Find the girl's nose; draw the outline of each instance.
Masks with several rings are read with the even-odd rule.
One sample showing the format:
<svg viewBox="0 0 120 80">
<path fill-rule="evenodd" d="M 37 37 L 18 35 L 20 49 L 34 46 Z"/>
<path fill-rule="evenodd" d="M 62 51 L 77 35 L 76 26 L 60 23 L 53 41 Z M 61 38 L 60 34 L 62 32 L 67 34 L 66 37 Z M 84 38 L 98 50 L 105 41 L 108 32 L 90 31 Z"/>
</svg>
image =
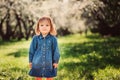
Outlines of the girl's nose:
<svg viewBox="0 0 120 80">
<path fill-rule="evenodd" d="M 46 25 L 42 26 L 45 28 L 46 28 Z"/>
</svg>

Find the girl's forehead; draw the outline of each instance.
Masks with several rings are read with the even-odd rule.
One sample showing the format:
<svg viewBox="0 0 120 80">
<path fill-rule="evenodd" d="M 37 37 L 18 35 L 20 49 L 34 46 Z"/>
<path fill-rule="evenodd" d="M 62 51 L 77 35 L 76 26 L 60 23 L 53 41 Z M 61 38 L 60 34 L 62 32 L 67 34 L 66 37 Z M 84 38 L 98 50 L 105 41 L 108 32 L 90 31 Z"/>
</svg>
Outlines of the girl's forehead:
<svg viewBox="0 0 120 80">
<path fill-rule="evenodd" d="M 42 20 L 41 21 L 40 19 L 39 24 L 44 23 L 49 23 L 50 25 L 50 21 L 46 19 Z"/>
</svg>

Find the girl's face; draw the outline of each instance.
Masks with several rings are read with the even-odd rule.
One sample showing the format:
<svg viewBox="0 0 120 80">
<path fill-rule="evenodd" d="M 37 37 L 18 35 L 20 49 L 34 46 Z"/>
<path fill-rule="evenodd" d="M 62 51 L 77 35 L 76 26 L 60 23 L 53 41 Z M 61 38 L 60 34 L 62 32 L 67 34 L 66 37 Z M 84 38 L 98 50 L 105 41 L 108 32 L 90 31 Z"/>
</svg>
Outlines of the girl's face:
<svg viewBox="0 0 120 80">
<path fill-rule="evenodd" d="M 48 34 L 50 31 L 50 26 L 51 28 L 50 23 L 48 20 L 42 20 L 44 21 L 40 21 L 39 24 L 39 28 L 40 32 L 44 35 Z"/>
</svg>

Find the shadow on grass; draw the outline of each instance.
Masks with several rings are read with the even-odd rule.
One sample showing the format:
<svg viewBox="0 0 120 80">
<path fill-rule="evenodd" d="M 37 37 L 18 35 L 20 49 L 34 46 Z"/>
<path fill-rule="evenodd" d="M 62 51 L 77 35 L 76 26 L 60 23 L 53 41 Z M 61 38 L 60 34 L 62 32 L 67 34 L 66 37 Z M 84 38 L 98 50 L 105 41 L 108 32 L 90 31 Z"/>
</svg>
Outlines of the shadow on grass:
<svg viewBox="0 0 120 80">
<path fill-rule="evenodd" d="M 0 40 L 0 45 L 11 45 L 11 43 L 15 43 L 19 41 L 15 40 L 5 41 Z"/>
<path fill-rule="evenodd" d="M 7 54 L 7 56 L 9 56 L 20 57 L 24 56 L 24 57 L 28 56 L 28 49 L 24 48 L 26 49 L 22 48 L 24 49 L 19 49 L 18 51 L 11 53 Z"/>
<path fill-rule="evenodd" d="M 90 40 L 87 42 L 76 44 L 74 44 L 70 43 L 65 45 L 64 47 L 67 47 L 60 52 L 65 51 L 63 52 L 65 53 L 60 56 L 67 60 L 69 58 L 75 58 L 80 60 L 80 62 L 64 62 L 62 66 L 64 66 L 63 68 L 69 72 L 77 72 L 75 71 L 79 70 L 79 74 L 78 74 L 81 79 L 82 77 L 86 76 L 86 79 L 84 80 L 94 80 L 94 78 L 92 72 L 97 71 L 99 70 L 97 69 L 102 69 L 107 68 L 105 67 L 109 65 L 114 67 L 116 68 L 120 68 L 120 60 L 119 62 L 120 56 L 120 39 L 116 38 L 106 38 L 103 40 L 97 40 L 97 41 L 93 39 L 96 39 L 96 37 L 93 36 L 88 38 Z M 62 67 L 60 67 L 60 70 L 62 70 Z M 101 38 L 97 37 L 98 38 L 100 39 Z"/>
</svg>

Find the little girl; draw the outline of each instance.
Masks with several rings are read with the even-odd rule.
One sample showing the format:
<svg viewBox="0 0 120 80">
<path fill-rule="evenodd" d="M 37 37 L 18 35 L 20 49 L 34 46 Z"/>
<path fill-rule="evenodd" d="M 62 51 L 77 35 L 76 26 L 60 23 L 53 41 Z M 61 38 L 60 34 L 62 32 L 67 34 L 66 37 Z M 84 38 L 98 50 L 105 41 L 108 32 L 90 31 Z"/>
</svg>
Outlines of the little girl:
<svg viewBox="0 0 120 80">
<path fill-rule="evenodd" d="M 57 38 L 54 36 L 57 34 L 56 31 L 55 27 L 54 27 L 52 22 L 50 18 L 48 17 L 43 17 L 41 18 L 40 18 L 35 29 L 36 34 L 35 37 L 34 35 L 30 46 L 29 53 L 29 64 L 31 69 L 30 70 L 29 75 L 35 77 L 35 80 L 42 80 L 42 77 L 45 77 L 46 79 L 47 80 L 53 80 L 53 76 L 54 78 L 57 74 L 57 69 L 60 56 L 58 47 Z"/>
</svg>

